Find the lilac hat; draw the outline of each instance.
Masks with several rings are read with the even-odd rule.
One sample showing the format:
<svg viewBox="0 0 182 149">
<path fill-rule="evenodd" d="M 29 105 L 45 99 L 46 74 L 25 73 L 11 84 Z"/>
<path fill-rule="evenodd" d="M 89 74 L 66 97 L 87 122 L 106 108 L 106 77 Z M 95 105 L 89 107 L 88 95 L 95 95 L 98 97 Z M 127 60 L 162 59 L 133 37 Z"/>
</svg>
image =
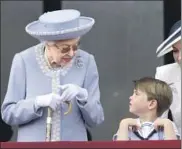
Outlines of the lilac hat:
<svg viewBox="0 0 182 149">
<path fill-rule="evenodd" d="M 92 18 L 88 17 L 80 16 L 80 12 L 78 10 L 70 9 L 66 9 L 62 10 L 58 10 L 50 12 L 44 13 L 44 14 L 40 16 L 38 20 L 28 24 L 25 28 L 26 32 L 35 38 L 41 41 L 53 41 L 58 40 L 71 39 L 83 36 L 85 34 L 90 31 L 95 22 L 96 21 Z"/>
</svg>

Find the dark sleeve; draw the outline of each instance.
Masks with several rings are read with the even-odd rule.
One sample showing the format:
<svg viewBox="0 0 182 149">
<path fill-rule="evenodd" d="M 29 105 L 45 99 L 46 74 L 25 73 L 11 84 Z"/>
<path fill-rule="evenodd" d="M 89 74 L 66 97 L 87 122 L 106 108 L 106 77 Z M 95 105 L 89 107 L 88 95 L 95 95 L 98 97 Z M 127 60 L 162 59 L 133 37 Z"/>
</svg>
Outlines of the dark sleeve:
<svg viewBox="0 0 182 149">
<path fill-rule="evenodd" d="M 4 122 L 2 119 L 1 114 L 0 115 L 0 127 L 1 131 L 0 136 L 0 142 L 5 142 L 10 141 L 11 137 L 12 137 L 13 133 L 12 127 Z"/>
</svg>

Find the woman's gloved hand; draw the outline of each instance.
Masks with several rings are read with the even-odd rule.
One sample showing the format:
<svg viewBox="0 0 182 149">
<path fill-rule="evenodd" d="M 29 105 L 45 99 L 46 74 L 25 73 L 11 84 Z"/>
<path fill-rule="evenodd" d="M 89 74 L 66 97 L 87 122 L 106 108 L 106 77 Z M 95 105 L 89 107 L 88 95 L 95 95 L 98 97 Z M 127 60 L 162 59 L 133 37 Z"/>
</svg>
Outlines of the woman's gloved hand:
<svg viewBox="0 0 182 149">
<path fill-rule="evenodd" d="M 61 100 L 64 101 L 70 101 L 74 99 L 75 98 L 76 98 L 80 101 L 86 102 L 88 97 L 88 93 L 86 89 L 82 88 L 77 85 L 73 84 L 66 84 L 64 85 L 60 85 L 61 92 L 62 92 L 61 96 Z"/>
<path fill-rule="evenodd" d="M 49 107 L 54 111 L 60 106 L 61 102 L 61 96 L 57 94 L 52 93 L 48 94 L 39 96 L 38 95 L 35 101 L 35 105 L 38 107 Z"/>
</svg>

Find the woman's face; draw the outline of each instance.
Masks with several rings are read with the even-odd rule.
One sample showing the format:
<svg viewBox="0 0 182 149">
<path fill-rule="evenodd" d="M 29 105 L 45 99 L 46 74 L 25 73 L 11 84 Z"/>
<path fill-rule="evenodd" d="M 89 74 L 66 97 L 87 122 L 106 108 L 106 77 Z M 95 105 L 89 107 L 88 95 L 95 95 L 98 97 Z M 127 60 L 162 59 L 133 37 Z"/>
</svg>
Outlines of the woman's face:
<svg viewBox="0 0 182 149">
<path fill-rule="evenodd" d="M 173 45 L 173 55 L 175 62 L 180 63 L 181 63 L 181 40 L 179 41 Z"/>
<path fill-rule="evenodd" d="M 48 57 L 51 64 L 54 64 L 58 66 L 63 66 L 67 64 L 71 61 L 75 54 L 78 48 L 78 46 L 79 38 L 75 38 L 75 39 L 64 40 L 49 42 L 48 41 L 46 45 L 48 50 L 47 54 L 48 52 Z"/>
</svg>

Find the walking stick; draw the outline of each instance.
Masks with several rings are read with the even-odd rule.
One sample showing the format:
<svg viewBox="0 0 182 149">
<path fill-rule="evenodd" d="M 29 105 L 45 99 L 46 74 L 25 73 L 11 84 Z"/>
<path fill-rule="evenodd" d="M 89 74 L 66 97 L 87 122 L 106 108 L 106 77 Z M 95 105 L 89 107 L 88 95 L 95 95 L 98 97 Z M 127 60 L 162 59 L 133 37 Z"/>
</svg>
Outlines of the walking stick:
<svg viewBox="0 0 182 149">
<path fill-rule="evenodd" d="M 46 142 L 50 142 L 51 140 L 51 135 L 52 121 L 52 114 L 53 112 L 51 108 L 48 108 L 47 118 L 46 125 Z M 72 108 L 72 106 L 71 102 L 66 102 L 64 103 L 68 104 L 68 111 L 67 111 L 63 114 L 66 115 L 70 113 Z"/>
</svg>

